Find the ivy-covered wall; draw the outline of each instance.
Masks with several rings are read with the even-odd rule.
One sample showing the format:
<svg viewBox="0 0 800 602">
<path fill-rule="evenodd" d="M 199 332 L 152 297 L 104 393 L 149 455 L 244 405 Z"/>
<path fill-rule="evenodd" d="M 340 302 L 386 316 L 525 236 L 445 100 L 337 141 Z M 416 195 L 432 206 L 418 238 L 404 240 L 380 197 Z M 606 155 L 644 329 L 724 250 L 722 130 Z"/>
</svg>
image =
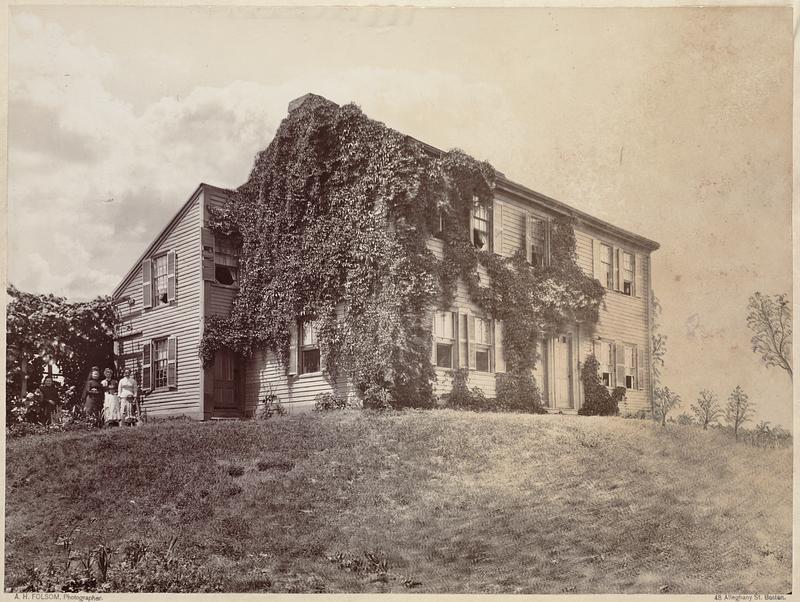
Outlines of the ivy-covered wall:
<svg viewBox="0 0 800 602">
<path fill-rule="evenodd" d="M 491 208 L 495 170 L 456 149 L 435 157 L 418 142 L 367 117 L 354 105 L 338 106 L 318 97 L 311 97 L 282 122 L 272 143 L 258 155 L 248 181 L 239 188 L 223 211 L 212 214 L 211 228 L 241 240 L 240 287 L 229 318 L 208 318 L 200 354 L 208 365 L 217 349 L 228 348 L 247 358 L 258 347 L 270 348 L 287 361 L 291 328 L 298 319 L 318 319 L 320 350 L 332 378 L 349 378 L 367 403 L 387 398 L 395 406 L 432 404 L 432 383 L 430 309 L 450 307 L 458 279 L 466 283 L 471 298 L 490 316 L 505 321 L 505 351 L 509 375 L 530 380 L 529 372 L 536 361 L 536 340 L 574 322 L 595 323 L 604 290 L 598 281 L 585 276 L 575 262 L 575 236 L 569 221 L 555 220 L 551 237 L 551 263 L 544 267 L 531 266 L 519 255 L 509 259 L 475 248 L 470 242 L 470 215 L 476 202 Z M 440 214 L 444 223 L 444 258 L 437 260 L 425 243 L 438 227 Z M 478 277 L 478 264 L 485 266 L 493 286 Z"/>
</svg>

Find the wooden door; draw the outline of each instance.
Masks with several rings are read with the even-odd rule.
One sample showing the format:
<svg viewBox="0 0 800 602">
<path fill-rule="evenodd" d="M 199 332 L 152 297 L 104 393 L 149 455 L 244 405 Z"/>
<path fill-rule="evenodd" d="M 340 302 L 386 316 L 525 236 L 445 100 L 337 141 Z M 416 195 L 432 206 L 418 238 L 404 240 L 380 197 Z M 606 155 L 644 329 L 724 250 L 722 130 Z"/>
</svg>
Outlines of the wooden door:
<svg viewBox="0 0 800 602">
<path fill-rule="evenodd" d="M 573 397 L 572 343 L 572 334 L 558 335 L 554 340 L 553 374 L 554 380 L 554 407 L 562 409 L 570 409 L 574 408 Z"/>
<path fill-rule="evenodd" d="M 218 351 L 215 356 L 213 373 L 214 377 L 214 402 L 213 415 L 221 417 L 240 417 L 240 403 L 237 394 L 235 360 L 234 355 L 228 351 Z"/>
</svg>

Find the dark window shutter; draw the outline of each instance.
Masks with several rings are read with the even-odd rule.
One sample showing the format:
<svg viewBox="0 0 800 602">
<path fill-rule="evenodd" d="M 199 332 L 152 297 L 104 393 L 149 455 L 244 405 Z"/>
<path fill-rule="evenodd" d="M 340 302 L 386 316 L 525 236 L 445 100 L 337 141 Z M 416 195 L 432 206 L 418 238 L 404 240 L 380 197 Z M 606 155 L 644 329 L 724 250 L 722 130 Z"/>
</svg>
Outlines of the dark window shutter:
<svg viewBox="0 0 800 602">
<path fill-rule="evenodd" d="M 494 336 L 495 358 L 495 371 L 499 373 L 506 372 L 506 366 L 503 342 L 503 323 L 498 320 L 494 320 Z"/>
<path fill-rule="evenodd" d="M 545 265 L 550 266 L 551 264 L 551 238 L 552 220 L 548 217 L 545 222 L 545 257 L 544 259 Z"/>
<path fill-rule="evenodd" d="M 494 253 L 498 254 L 502 254 L 503 248 L 503 212 L 502 205 L 496 201 L 493 204 L 492 220 L 493 228 L 493 233 L 492 248 Z"/>
<path fill-rule="evenodd" d="M 644 290 L 643 282 L 642 259 L 643 256 L 639 254 L 633 254 L 634 268 L 634 279 L 633 292 L 636 297 L 642 297 L 642 293 Z"/>
<path fill-rule="evenodd" d="M 141 388 L 146 390 L 152 388 L 152 380 L 151 376 L 152 372 L 152 350 L 150 341 L 143 342 L 141 362 L 142 365 L 141 370 Z"/>
<path fill-rule="evenodd" d="M 143 307 L 148 308 L 152 307 L 152 260 L 148 258 L 142 261 L 142 289 Z"/>
<path fill-rule="evenodd" d="M 167 386 L 171 388 L 177 387 L 177 339 L 174 335 L 168 338 L 168 352 L 167 375 Z"/>
<path fill-rule="evenodd" d="M 525 212 L 524 227 L 523 242 L 525 253 L 527 263 L 532 263 L 532 218 L 530 213 Z"/>
<path fill-rule="evenodd" d="M 167 294 L 168 302 L 174 302 L 176 297 L 176 255 L 175 251 L 169 251 L 167 258 L 168 269 L 167 288 Z"/>
</svg>

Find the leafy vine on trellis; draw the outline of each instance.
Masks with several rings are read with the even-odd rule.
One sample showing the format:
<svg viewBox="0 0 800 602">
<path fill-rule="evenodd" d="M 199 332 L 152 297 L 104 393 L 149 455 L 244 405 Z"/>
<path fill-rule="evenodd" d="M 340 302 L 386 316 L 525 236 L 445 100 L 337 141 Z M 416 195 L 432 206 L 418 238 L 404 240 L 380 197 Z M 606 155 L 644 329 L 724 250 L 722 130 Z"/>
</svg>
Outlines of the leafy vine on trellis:
<svg viewBox="0 0 800 602">
<path fill-rule="evenodd" d="M 488 315 L 506 321 L 505 350 L 510 373 L 522 373 L 535 365 L 535 340 L 574 321 L 595 322 L 604 291 L 598 282 L 584 275 L 575 262 L 574 234 L 569 221 L 556 220 L 552 233 L 552 261 L 548 267 L 529 266 L 521 254 L 509 259 L 473 248 L 468 227 L 475 202 L 490 208 L 494 191 L 495 169 L 456 150 L 435 156 L 420 143 L 364 116 L 355 105 L 338 106 L 314 96 L 283 120 L 270 146 L 258 154 L 248 181 L 237 190 L 223 210 L 211 213 L 210 226 L 217 232 L 236 235 L 241 241 L 239 289 L 229 317 L 207 318 L 200 354 L 208 366 L 218 349 L 230 349 L 246 357 L 261 348 L 271 349 L 286 363 L 291 329 L 296 319 L 317 319 L 319 345 L 331 378 L 348 377 L 366 400 L 389 398 L 394 405 L 429 405 L 432 400 L 432 383 L 430 311 L 435 304 L 449 308 L 459 280 L 465 282 L 472 300 Z M 443 216 L 444 258 L 439 260 L 426 245 Z M 483 265 L 493 285 L 489 287 L 479 279 L 478 265 Z"/>
</svg>

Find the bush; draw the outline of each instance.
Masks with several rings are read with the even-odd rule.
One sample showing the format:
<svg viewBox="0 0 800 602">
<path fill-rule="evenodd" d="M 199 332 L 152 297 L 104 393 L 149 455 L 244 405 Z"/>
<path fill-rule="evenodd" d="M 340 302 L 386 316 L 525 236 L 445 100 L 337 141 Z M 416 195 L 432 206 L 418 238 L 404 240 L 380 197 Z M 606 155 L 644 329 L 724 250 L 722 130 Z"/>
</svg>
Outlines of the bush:
<svg viewBox="0 0 800 602">
<path fill-rule="evenodd" d="M 257 407 L 255 413 L 255 418 L 264 420 L 268 419 L 275 415 L 284 416 L 287 412 L 283 406 L 278 395 L 274 394 L 270 387 L 270 392 L 268 393 Z"/>
<path fill-rule="evenodd" d="M 336 410 L 341 410 L 347 408 L 348 404 L 345 398 L 335 393 L 320 393 L 315 398 L 315 404 L 313 410 L 317 412 Z"/>
<path fill-rule="evenodd" d="M 393 408 L 392 400 L 393 400 L 391 393 L 384 387 L 373 385 L 368 388 L 363 394 L 363 407 L 367 409 L 378 410 L 388 410 Z"/>
<path fill-rule="evenodd" d="M 453 383 L 451 391 L 443 397 L 447 406 L 459 409 L 482 410 L 491 410 L 495 409 L 495 404 L 487 399 L 481 389 L 477 387 L 468 388 L 469 370 L 466 368 L 458 368 L 453 371 Z"/>
<path fill-rule="evenodd" d="M 578 411 L 578 415 L 589 415 L 612 416 L 619 414 L 619 403 L 624 400 L 626 391 L 624 387 L 616 387 L 610 395 L 607 387 L 601 383 L 598 372 L 599 363 L 594 355 L 589 355 L 584 362 L 581 369 L 581 379 L 584 390 L 584 403 Z"/>
<path fill-rule="evenodd" d="M 510 411 L 516 411 L 534 413 L 547 413 L 543 406 L 541 393 L 534 377 L 530 372 L 511 372 L 496 375 L 496 404 L 499 409 Z"/>
</svg>

